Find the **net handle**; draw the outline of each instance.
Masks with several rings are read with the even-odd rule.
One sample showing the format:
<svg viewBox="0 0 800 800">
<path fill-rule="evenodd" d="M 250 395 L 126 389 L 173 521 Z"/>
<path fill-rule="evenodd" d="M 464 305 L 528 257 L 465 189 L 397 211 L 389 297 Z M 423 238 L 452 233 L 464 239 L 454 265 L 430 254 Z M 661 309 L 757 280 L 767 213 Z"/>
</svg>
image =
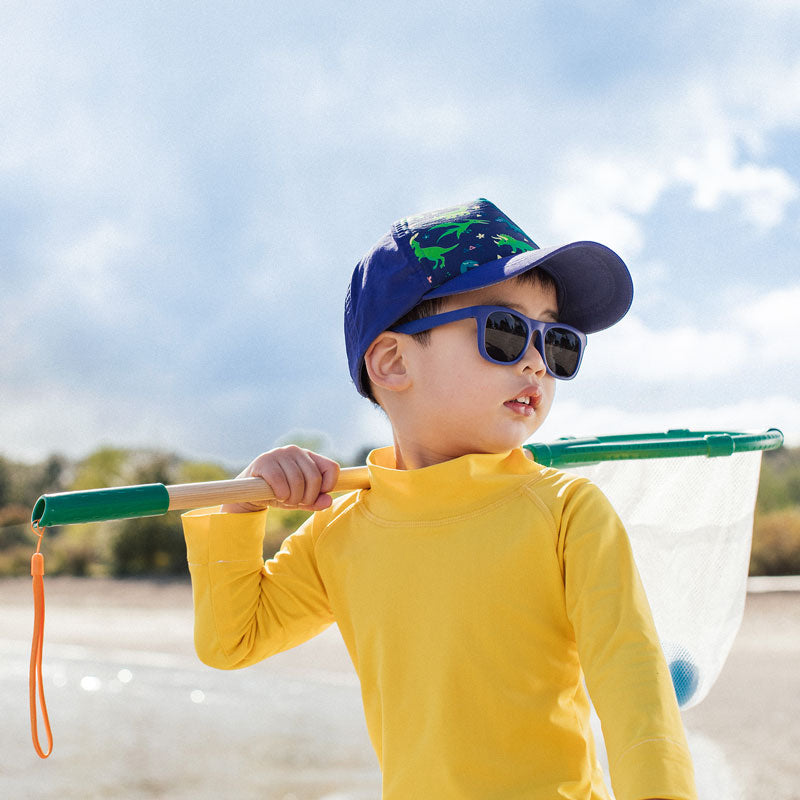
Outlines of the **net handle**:
<svg viewBox="0 0 800 800">
<path fill-rule="evenodd" d="M 160 515 L 168 512 L 228 502 L 265 501 L 274 497 L 269 486 L 260 477 L 201 483 L 172 485 L 152 484 L 41 495 L 32 511 L 32 522 L 38 528 L 60 525 Z M 710 432 L 694 432 L 687 430 L 672 430 L 662 433 L 561 439 L 550 443 L 536 443 L 523 446 L 536 462 L 547 467 L 560 467 L 612 460 L 692 456 L 720 457 L 746 451 L 776 449 L 782 445 L 784 437 L 780 430 L 773 428 L 760 433 Z M 335 491 L 349 491 L 370 486 L 367 467 L 342 468 Z"/>
<path fill-rule="evenodd" d="M 737 452 L 760 451 L 780 448 L 785 440 L 783 434 L 777 427 L 760 432 L 692 431 L 685 429 L 675 429 L 662 433 L 604 436 L 581 438 L 567 437 L 548 443 L 532 443 L 524 446 L 541 466 L 556 467 L 583 465 L 604 461 L 635 459 L 696 456 L 717 457 L 729 456 Z"/>
<path fill-rule="evenodd" d="M 105 521 L 163 515 L 169 511 L 182 510 L 235 502 L 267 502 L 276 498 L 271 488 L 262 478 L 253 477 L 216 481 L 169 485 L 153 484 L 67 492 L 41 495 L 32 511 L 32 523 L 37 529 L 58 525 Z M 341 468 L 334 492 L 350 491 L 369 487 L 369 475 L 366 467 Z"/>
</svg>

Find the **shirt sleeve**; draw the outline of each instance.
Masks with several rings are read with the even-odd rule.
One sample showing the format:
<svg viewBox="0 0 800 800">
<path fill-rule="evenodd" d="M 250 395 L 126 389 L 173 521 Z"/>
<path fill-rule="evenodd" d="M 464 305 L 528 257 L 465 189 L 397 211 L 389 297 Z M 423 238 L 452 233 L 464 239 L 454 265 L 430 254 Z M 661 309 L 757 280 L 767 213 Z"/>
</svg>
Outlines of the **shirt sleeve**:
<svg viewBox="0 0 800 800">
<path fill-rule="evenodd" d="M 639 800 L 643 798 L 668 798 L 672 800 L 697 800 L 692 762 L 671 679 L 660 645 L 648 603 L 634 560 L 627 533 L 609 501 L 595 485 L 585 482 L 565 504 L 561 522 L 567 612 L 573 626 L 587 687 L 601 722 L 608 756 L 612 784 L 617 800 Z"/>
<path fill-rule="evenodd" d="M 323 582 L 317 569 L 314 548 L 317 520 L 313 516 L 294 534 L 287 539 L 276 556 L 265 563 L 262 555 L 267 511 L 226 515 L 213 507 L 190 512 L 182 516 L 193 594 L 195 616 L 194 637 L 197 654 L 204 663 L 220 669 L 234 669 L 244 667 L 299 644 L 321 632 L 334 621 Z"/>
</svg>

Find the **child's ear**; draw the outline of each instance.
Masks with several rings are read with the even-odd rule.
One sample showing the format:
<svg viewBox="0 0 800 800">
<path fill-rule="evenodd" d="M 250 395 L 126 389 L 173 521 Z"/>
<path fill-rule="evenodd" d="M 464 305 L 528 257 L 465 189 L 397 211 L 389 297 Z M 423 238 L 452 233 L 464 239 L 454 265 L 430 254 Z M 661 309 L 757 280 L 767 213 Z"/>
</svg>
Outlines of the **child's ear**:
<svg viewBox="0 0 800 800">
<path fill-rule="evenodd" d="M 405 356 L 405 350 L 409 339 L 407 335 L 386 331 L 377 337 L 370 346 L 365 355 L 365 363 L 369 377 L 373 387 L 380 387 L 395 392 L 404 390 L 411 384 Z"/>
</svg>

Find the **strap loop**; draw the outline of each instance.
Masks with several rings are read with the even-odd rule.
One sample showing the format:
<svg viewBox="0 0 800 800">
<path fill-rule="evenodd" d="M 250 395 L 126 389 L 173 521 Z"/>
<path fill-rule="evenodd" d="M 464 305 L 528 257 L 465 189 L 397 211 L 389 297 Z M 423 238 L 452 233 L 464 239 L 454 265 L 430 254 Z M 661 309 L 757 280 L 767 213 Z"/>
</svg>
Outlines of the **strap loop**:
<svg viewBox="0 0 800 800">
<path fill-rule="evenodd" d="M 42 670 L 42 662 L 44 627 L 44 614 L 45 610 L 43 578 L 44 572 L 44 559 L 40 549 L 45 528 L 36 527 L 32 524 L 31 529 L 38 538 L 37 548 L 31 559 L 31 570 L 34 600 L 34 626 L 31 653 L 29 681 L 30 716 L 33 745 L 40 758 L 46 758 L 51 754 L 53 747 L 53 739 L 44 694 Z M 37 698 L 41 705 L 41 711 L 48 742 L 48 748 L 46 752 L 42 749 L 39 737 L 38 728 Z"/>
</svg>

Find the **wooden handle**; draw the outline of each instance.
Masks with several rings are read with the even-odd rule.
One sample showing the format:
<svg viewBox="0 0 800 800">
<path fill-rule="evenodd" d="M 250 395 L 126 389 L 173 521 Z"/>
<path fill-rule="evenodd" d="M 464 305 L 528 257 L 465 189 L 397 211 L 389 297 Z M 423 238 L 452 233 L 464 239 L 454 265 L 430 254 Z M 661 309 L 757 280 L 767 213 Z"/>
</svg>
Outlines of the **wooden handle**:
<svg viewBox="0 0 800 800">
<path fill-rule="evenodd" d="M 274 499 L 274 492 L 262 478 L 252 477 L 228 480 L 170 485 L 166 487 L 169 497 L 169 510 L 182 510 L 228 503 L 247 502 L 261 502 Z M 341 492 L 369 488 L 369 476 L 367 466 L 343 468 L 333 492 Z"/>
</svg>

